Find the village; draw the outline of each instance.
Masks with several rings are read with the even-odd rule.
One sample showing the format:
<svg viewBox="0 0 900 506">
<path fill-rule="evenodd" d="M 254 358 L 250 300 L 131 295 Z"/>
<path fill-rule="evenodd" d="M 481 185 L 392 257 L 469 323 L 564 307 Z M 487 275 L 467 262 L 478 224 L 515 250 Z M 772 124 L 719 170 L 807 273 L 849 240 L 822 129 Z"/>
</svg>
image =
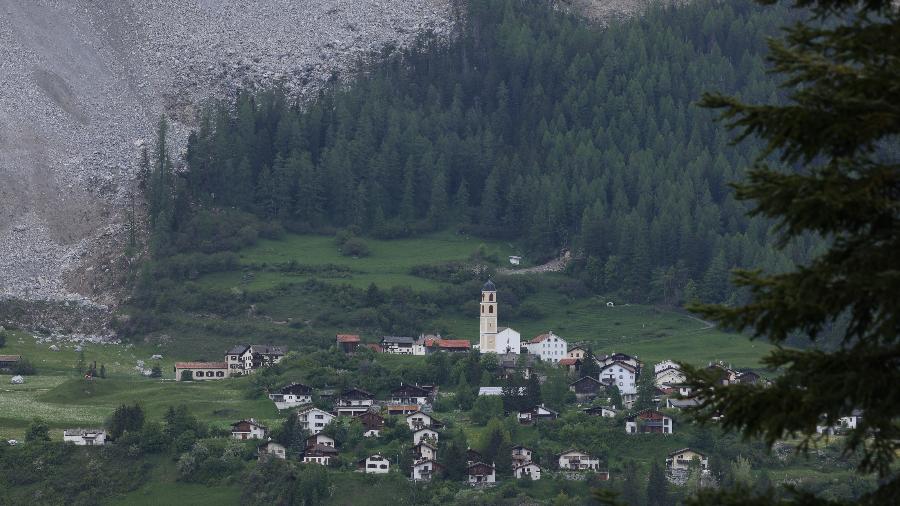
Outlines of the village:
<svg viewBox="0 0 900 506">
<path fill-rule="evenodd" d="M 381 336 L 377 342 L 366 342 L 357 334 L 336 334 L 332 352 L 350 357 L 362 353 L 429 357 L 440 352 L 459 356 L 475 354 L 496 356 L 498 377 L 509 384 L 514 378 L 527 386 L 477 386 L 477 398 L 527 397 L 526 389 L 545 382 L 547 368 L 565 372 L 575 408 L 586 416 L 615 422 L 624 438 L 653 434 L 672 435 L 678 430 L 674 414 L 700 405 L 700 399 L 693 395 L 679 363 L 668 359 L 649 366 L 636 357 L 619 351 L 595 355 L 590 345 L 572 344 L 550 330 L 524 342 L 513 328 L 498 326 L 498 289 L 490 279 L 482 288 L 479 313 L 480 333 L 478 345 L 463 339 L 445 339 L 438 335 L 402 336 Z M 446 425 L 437 417 L 434 406 L 443 393 L 437 384 L 400 383 L 380 398 L 359 385 L 339 389 L 319 388 L 295 381 L 270 388 L 265 394 L 279 412 L 288 415 L 304 438 L 301 450 L 272 439 L 272 430 L 254 417 L 232 422 L 229 437 L 240 441 L 257 440 L 257 460 L 294 458 L 304 463 L 331 466 L 341 454 L 340 442 L 329 434 L 329 428 L 342 423 L 359 424 L 365 438 L 379 438 L 387 425 L 402 425 L 409 429 L 408 451 L 412 456 L 407 478 L 415 482 L 428 481 L 447 470 L 441 455 L 441 437 Z M 176 362 L 173 372 L 176 382 L 214 381 L 255 374 L 280 365 L 289 352 L 283 346 L 244 344 L 227 349 L 222 362 Z M 538 480 L 548 472 L 565 479 L 582 479 L 589 473 L 598 481 L 610 481 L 610 472 L 602 458 L 576 446 L 555 454 L 552 460 L 537 462 L 535 450 L 511 441 L 508 460 L 514 479 Z M 701 480 L 709 474 L 709 457 L 699 449 L 687 447 L 671 451 L 662 463 L 669 481 L 677 485 L 684 484 L 694 472 Z M 488 486 L 498 482 L 496 463 L 472 448 L 465 449 L 465 481 L 473 486 Z M 541 402 L 504 413 L 526 427 L 560 419 L 561 413 Z M 105 428 L 65 429 L 63 441 L 84 446 L 104 445 L 111 441 Z M 719 375 L 721 384 L 754 384 L 765 380 L 751 370 L 735 370 L 722 361 L 707 365 Z M 398 459 L 375 451 L 355 463 L 358 472 L 370 474 L 387 474 L 397 466 Z M 833 434 L 858 420 L 841 420 L 841 427 L 819 427 L 820 432 Z M 637 406 L 642 392 L 652 405 Z M 2 357 L 7 363 L 15 357 Z"/>
</svg>

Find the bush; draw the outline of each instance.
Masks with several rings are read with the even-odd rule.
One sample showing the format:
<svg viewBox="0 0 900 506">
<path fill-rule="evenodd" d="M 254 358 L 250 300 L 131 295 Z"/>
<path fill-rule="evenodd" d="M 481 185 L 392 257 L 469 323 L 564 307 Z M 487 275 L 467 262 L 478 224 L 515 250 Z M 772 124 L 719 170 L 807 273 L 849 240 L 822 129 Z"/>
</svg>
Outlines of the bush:
<svg viewBox="0 0 900 506">
<path fill-rule="evenodd" d="M 355 237 L 346 240 L 341 247 L 341 254 L 345 256 L 362 257 L 370 256 L 371 252 L 366 242 L 359 238 Z"/>
<path fill-rule="evenodd" d="M 37 375 L 37 370 L 29 360 L 23 357 L 19 361 L 15 366 L 11 368 L 11 372 L 15 375 Z"/>
<path fill-rule="evenodd" d="M 4 347 L 6 343 L 6 339 L 7 339 L 5 332 L 0 331 L 0 348 Z"/>
</svg>

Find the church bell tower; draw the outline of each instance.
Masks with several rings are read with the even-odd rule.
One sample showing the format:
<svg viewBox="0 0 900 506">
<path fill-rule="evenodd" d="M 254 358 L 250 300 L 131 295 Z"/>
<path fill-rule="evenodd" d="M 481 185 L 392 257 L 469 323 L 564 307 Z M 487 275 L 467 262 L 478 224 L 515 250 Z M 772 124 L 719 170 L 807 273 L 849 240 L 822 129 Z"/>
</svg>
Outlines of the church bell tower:
<svg viewBox="0 0 900 506">
<path fill-rule="evenodd" d="M 497 307 L 496 288 L 493 282 L 489 279 L 483 286 L 481 295 L 480 308 L 480 352 L 485 353 L 492 352 L 496 353 L 497 327 Z"/>
</svg>

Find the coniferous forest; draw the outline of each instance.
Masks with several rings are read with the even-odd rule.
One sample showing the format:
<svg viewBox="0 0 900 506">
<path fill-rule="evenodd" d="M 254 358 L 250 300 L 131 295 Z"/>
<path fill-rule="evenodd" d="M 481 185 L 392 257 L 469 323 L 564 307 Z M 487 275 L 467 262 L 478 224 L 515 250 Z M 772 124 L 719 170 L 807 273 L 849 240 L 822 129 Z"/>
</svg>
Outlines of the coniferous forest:
<svg viewBox="0 0 900 506">
<path fill-rule="evenodd" d="M 771 248 L 770 222 L 747 216 L 748 207 L 733 200 L 729 186 L 753 160 L 761 145 L 747 141 L 733 148 L 729 134 L 695 103 L 705 90 L 716 90 L 752 101 L 778 100 L 777 82 L 765 72 L 765 38 L 792 16 L 787 8 L 762 8 L 744 1 L 718 5 L 702 2 L 680 9 L 662 8 L 643 17 L 601 30 L 573 17 L 552 14 L 544 3 L 507 0 L 470 3 L 459 36 L 448 42 L 425 37 L 410 51 L 388 51 L 349 82 L 334 81 L 317 99 L 299 104 L 276 90 L 250 94 L 207 108 L 189 141 L 185 169 L 175 177 L 160 173 L 171 170 L 162 156 L 150 179 L 150 214 L 156 254 L 229 249 L 236 243 L 222 228 L 232 226 L 237 237 L 255 222 L 295 231 L 319 231 L 346 228 L 381 238 L 405 237 L 449 227 L 466 233 L 515 241 L 536 262 L 556 256 L 564 248 L 575 253 L 574 273 L 596 292 L 617 293 L 635 302 L 740 302 L 742 295 L 727 283 L 732 267 L 760 267 L 778 272 L 809 256 L 819 241 L 797 241 L 781 252 Z M 159 182 L 175 187 L 174 198 L 153 196 L 170 193 L 152 189 Z"/>
</svg>

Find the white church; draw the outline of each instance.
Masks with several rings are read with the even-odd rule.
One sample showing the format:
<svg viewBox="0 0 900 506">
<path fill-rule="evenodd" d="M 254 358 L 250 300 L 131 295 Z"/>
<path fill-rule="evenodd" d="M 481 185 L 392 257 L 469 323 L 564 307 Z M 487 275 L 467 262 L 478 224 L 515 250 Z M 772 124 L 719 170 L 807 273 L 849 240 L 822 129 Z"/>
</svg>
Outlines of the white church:
<svg viewBox="0 0 900 506">
<path fill-rule="evenodd" d="M 521 345 L 520 333 L 508 327 L 498 327 L 498 311 L 497 292 L 495 284 L 490 279 L 483 285 L 480 306 L 480 335 L 479 348 L 481 353 L 492 353 L 503 354 L 510 353 L 519 354 Z"/>
</svg>

